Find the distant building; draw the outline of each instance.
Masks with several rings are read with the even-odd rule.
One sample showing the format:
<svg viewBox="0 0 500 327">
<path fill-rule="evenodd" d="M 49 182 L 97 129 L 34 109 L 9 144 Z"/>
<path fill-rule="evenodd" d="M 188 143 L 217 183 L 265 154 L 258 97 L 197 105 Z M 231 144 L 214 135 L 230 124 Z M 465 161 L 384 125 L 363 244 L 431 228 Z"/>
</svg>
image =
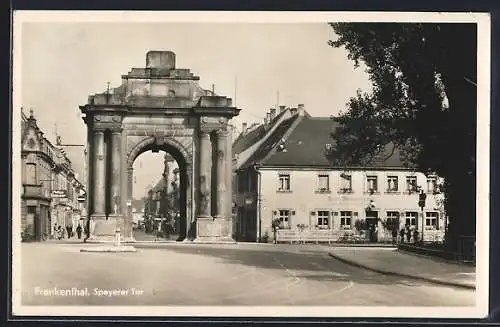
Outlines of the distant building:
<svg viewBox="0 0 500 327">
<path fill-rule="evenodd" d="M 177 181 L 179 169 L 175 168 L 171 174 L 169 166 L 175 161 L 170 155 L 166 154 L 164 161 L 164 170 L 161 178 L 154 187 L 149 190 L 144 204 L 145 210 L 145 216 L 150 216 L 154 218 L 164 218 L 174 211 L 178 211 L 178 195 L 179 197 Z"/>
<path fill-rule="evenodd" d="M 45 136 L 38 126 L 32 110 L 29 117 L 22 112 L 21 127 L 22 148 L 21 153 L 22 176 L 21 215 L 21 231 L 23 239 L 42 240 L 50 238 L 56 225 L 65 226 L 70 225 L 75 229 L 79 222 L 84 208 L 85 190 L 84 184 L 76 177 L 71 162 L 62 150 L 51 143 Z"/>
<path fill-rule="evenodd" d="M 388 145 L 369 165 L 362 167 L 334 167 L 325 154 L 334 146 L 331 136 L 336 124 L 329 118 L 309 116 L 302 104 L 295 108 L 280 107 L 280 113 L 273 109 L 267 114 L 264 123 L 249 127 L 244 124 L 242 133 L 233 144 L 233 173 L 234 237 L 239 240 L 254 241 L 273 238 L 272 223 L 277 220 L 282 230 L 297 230 L 301 228 L 331 235 L 332 241 L 338 240 L 345 232 L 356 232 L 356 225 L 368 231 L 372 242 L 392 240 L 392 229 L 400 230 L 407 224 L 421 233 L 423 220 L 425 240 L 442 240 L 445 227 L 445 215 L 442 204 L 442 194 L 437 194 L 437 186 L 442 180 L 437 176 L 427 175 L 404 167 L 397 149 L 391 154 L 392 147 Z M 416 185 L 423 187 L 427 197 L 423 213 L 418 204 L 419 196 L 415 189 Z"/>
</svg>

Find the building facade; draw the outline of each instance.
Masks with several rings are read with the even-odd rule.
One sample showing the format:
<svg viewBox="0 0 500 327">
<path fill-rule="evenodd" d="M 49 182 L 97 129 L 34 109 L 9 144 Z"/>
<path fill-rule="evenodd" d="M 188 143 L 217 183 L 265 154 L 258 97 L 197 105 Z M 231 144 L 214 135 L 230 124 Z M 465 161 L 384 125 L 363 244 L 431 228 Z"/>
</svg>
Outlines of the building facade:
<svg viewBox="0 0 500 327">
<path fill-rule="evenodd" d="M 233 198 L 236 215 L 234 230 L 236 239 L 250 241 L 268 240 L 273 238 L 273 221 L 282 232 L 287 230 L 316 231 L 329 236 L 328 241 L 335 241 L 347 234 L 363 234 L 368 241 L 377 242 L 390 241 L 407 226 L 412 232 L 416 230 L 427 241 L 439 241 L 443 238 L 446 221 L 443 209 L 443 198 L 438 189 L 443 180 L 436 175 L 427 175 L 404 166 L 396 148 L 393 152 L 390 145 L 367 166 L 359 167 L 334 167 L 327 158 L 328 150 L 333 146 L 331 136 L 335 124 L 330 118 L 311 117 L 300 104 L 297 108 L 282 108 L 276 117 L 274 108 L 267 114 L 265 123 L 243 132 L 235 141 L 233 148 L 234 186 L 237 191 Z M 418 202 L 425 193 L 425 204 Z"/>
<path fill-rule="evenodd" d="M 22 174 L 21 217 L 21 231 L 23 240 L 44 240 L 52 238 L 55 226 L 71 226 L 75 229 L 80 220 L 85 198 L 85 187 L 76 177 L 70 161 L 61 149 L 53 145 L 45 136 L 38 126 L 32 110 L 29 117 L 22 112 L 21 128 L 22 146 L 21 152 Z"/>
</svg>

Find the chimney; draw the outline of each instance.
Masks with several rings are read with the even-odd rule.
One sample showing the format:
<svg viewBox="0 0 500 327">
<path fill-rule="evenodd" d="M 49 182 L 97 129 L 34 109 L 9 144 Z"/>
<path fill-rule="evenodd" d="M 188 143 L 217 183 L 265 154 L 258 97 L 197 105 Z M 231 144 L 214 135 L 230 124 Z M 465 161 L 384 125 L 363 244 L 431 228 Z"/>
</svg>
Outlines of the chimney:
<svg viewBox="0 0 500 327">
<path fill-rule="evenodd" d="M 292 115 L 298 114 L 297 113 L 298 109 L 296 108 L 290 108 L 290 111 Z"/>
<path fill-rule="evenodd" d="M 245 122 L 243 122 L 242 125 L 242 134 L 246 134 L 246 132 L 248 128 L 248 124 Z"/>
<path fill-rule="evenodd" d="M 267 125 L 270 123 L 270 113 L 266 113 L 266 116 L 264 120 L 266 126 Z"/>
<path fill-rule="evenodd" d="M 286 106 L 282 105 L 279 106 L 280 113 L 281 113 L 286 110 Z"/>
<path fill-rule="evenodd" d="M 304 104 L 298 104 L 297 108 L 298 112 L 299 115 L 303 116 L 305 113 Z"/>
<path fill-rule="evenodd" d="M 270 117 L 270 121 L 272 122 L 276 116 L 276 110 L 275 108 L 271 108 L 269 113 Z"/>
</svg>

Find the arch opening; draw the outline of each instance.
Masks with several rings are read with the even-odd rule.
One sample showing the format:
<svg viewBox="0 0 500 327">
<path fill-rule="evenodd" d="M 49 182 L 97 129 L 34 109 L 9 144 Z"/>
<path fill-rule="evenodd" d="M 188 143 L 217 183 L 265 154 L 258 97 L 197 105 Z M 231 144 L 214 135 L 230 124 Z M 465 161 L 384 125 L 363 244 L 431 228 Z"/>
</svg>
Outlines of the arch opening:
<svg viewBox="0 0 500 327">
<path fill-rule="evenodd" d="M 158 139 L 151 137 L 138 143 L 127 157 L 127 166 L 129 177 L 128 193 L 131 198 L 134 194 L 137 180 L 134 171 L 144 168 L 134 167 L 137 159 L 145 154 L 157 153 L 158 155 L 152 160 L 162 160 L 162 170 L 157 173 L 158 178 L 153 184 L 150 190 L 140 199 L 134 198 L 133 202 L 137 204 L 137 200 L 143 200 L 143 213 L 142 222 L 133 223 L 134 235 L 135 240 L 174 240 L 181 241 L 190 238 L 193 222 L 191 206 L 192 202 L 190 179 L 192 174 L 191 159 L 187 151 L 173 139 Z M 138 220 L 136 214 L 133 221 Z"/>
</svg>

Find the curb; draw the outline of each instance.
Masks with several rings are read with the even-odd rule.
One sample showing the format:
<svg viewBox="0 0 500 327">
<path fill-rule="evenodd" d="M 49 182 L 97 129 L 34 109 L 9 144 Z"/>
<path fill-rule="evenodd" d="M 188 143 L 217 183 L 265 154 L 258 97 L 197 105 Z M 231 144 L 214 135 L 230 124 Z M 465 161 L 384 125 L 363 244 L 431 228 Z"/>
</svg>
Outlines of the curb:
<svg viewBox="0 0 500 327">
<path fill-rule="evenodd" d="M 436 262 L 445 263 L 451 264 L 459 266 L 464 266 L 475 267 L 475 265 L 473 264 L 465 263 L 458 261 L 451 260 L 445 259 L 439 257 L 435 257 L 422 254 L 420 254 L 405 250 L 397 248 L 396 251 L 400 252 L 406 255 L 409 255 L 436 261 Z"/>
<path fill-rule="evenodd" d="M 469 284 L 453 282 L 432 278 L 418 276 L 401 273 L 396 272 L 377 269 L 345 259 L 330 252 L 329 251 L 328 255 L 333 258 L 346 264 L 371 271 L 385 275 L 395 276 L 414 279 L 442 285 L 455 287 L 462 288 L 470 290 L 476 290 L 476 286 L 474 286 Z"/>
</svg>

